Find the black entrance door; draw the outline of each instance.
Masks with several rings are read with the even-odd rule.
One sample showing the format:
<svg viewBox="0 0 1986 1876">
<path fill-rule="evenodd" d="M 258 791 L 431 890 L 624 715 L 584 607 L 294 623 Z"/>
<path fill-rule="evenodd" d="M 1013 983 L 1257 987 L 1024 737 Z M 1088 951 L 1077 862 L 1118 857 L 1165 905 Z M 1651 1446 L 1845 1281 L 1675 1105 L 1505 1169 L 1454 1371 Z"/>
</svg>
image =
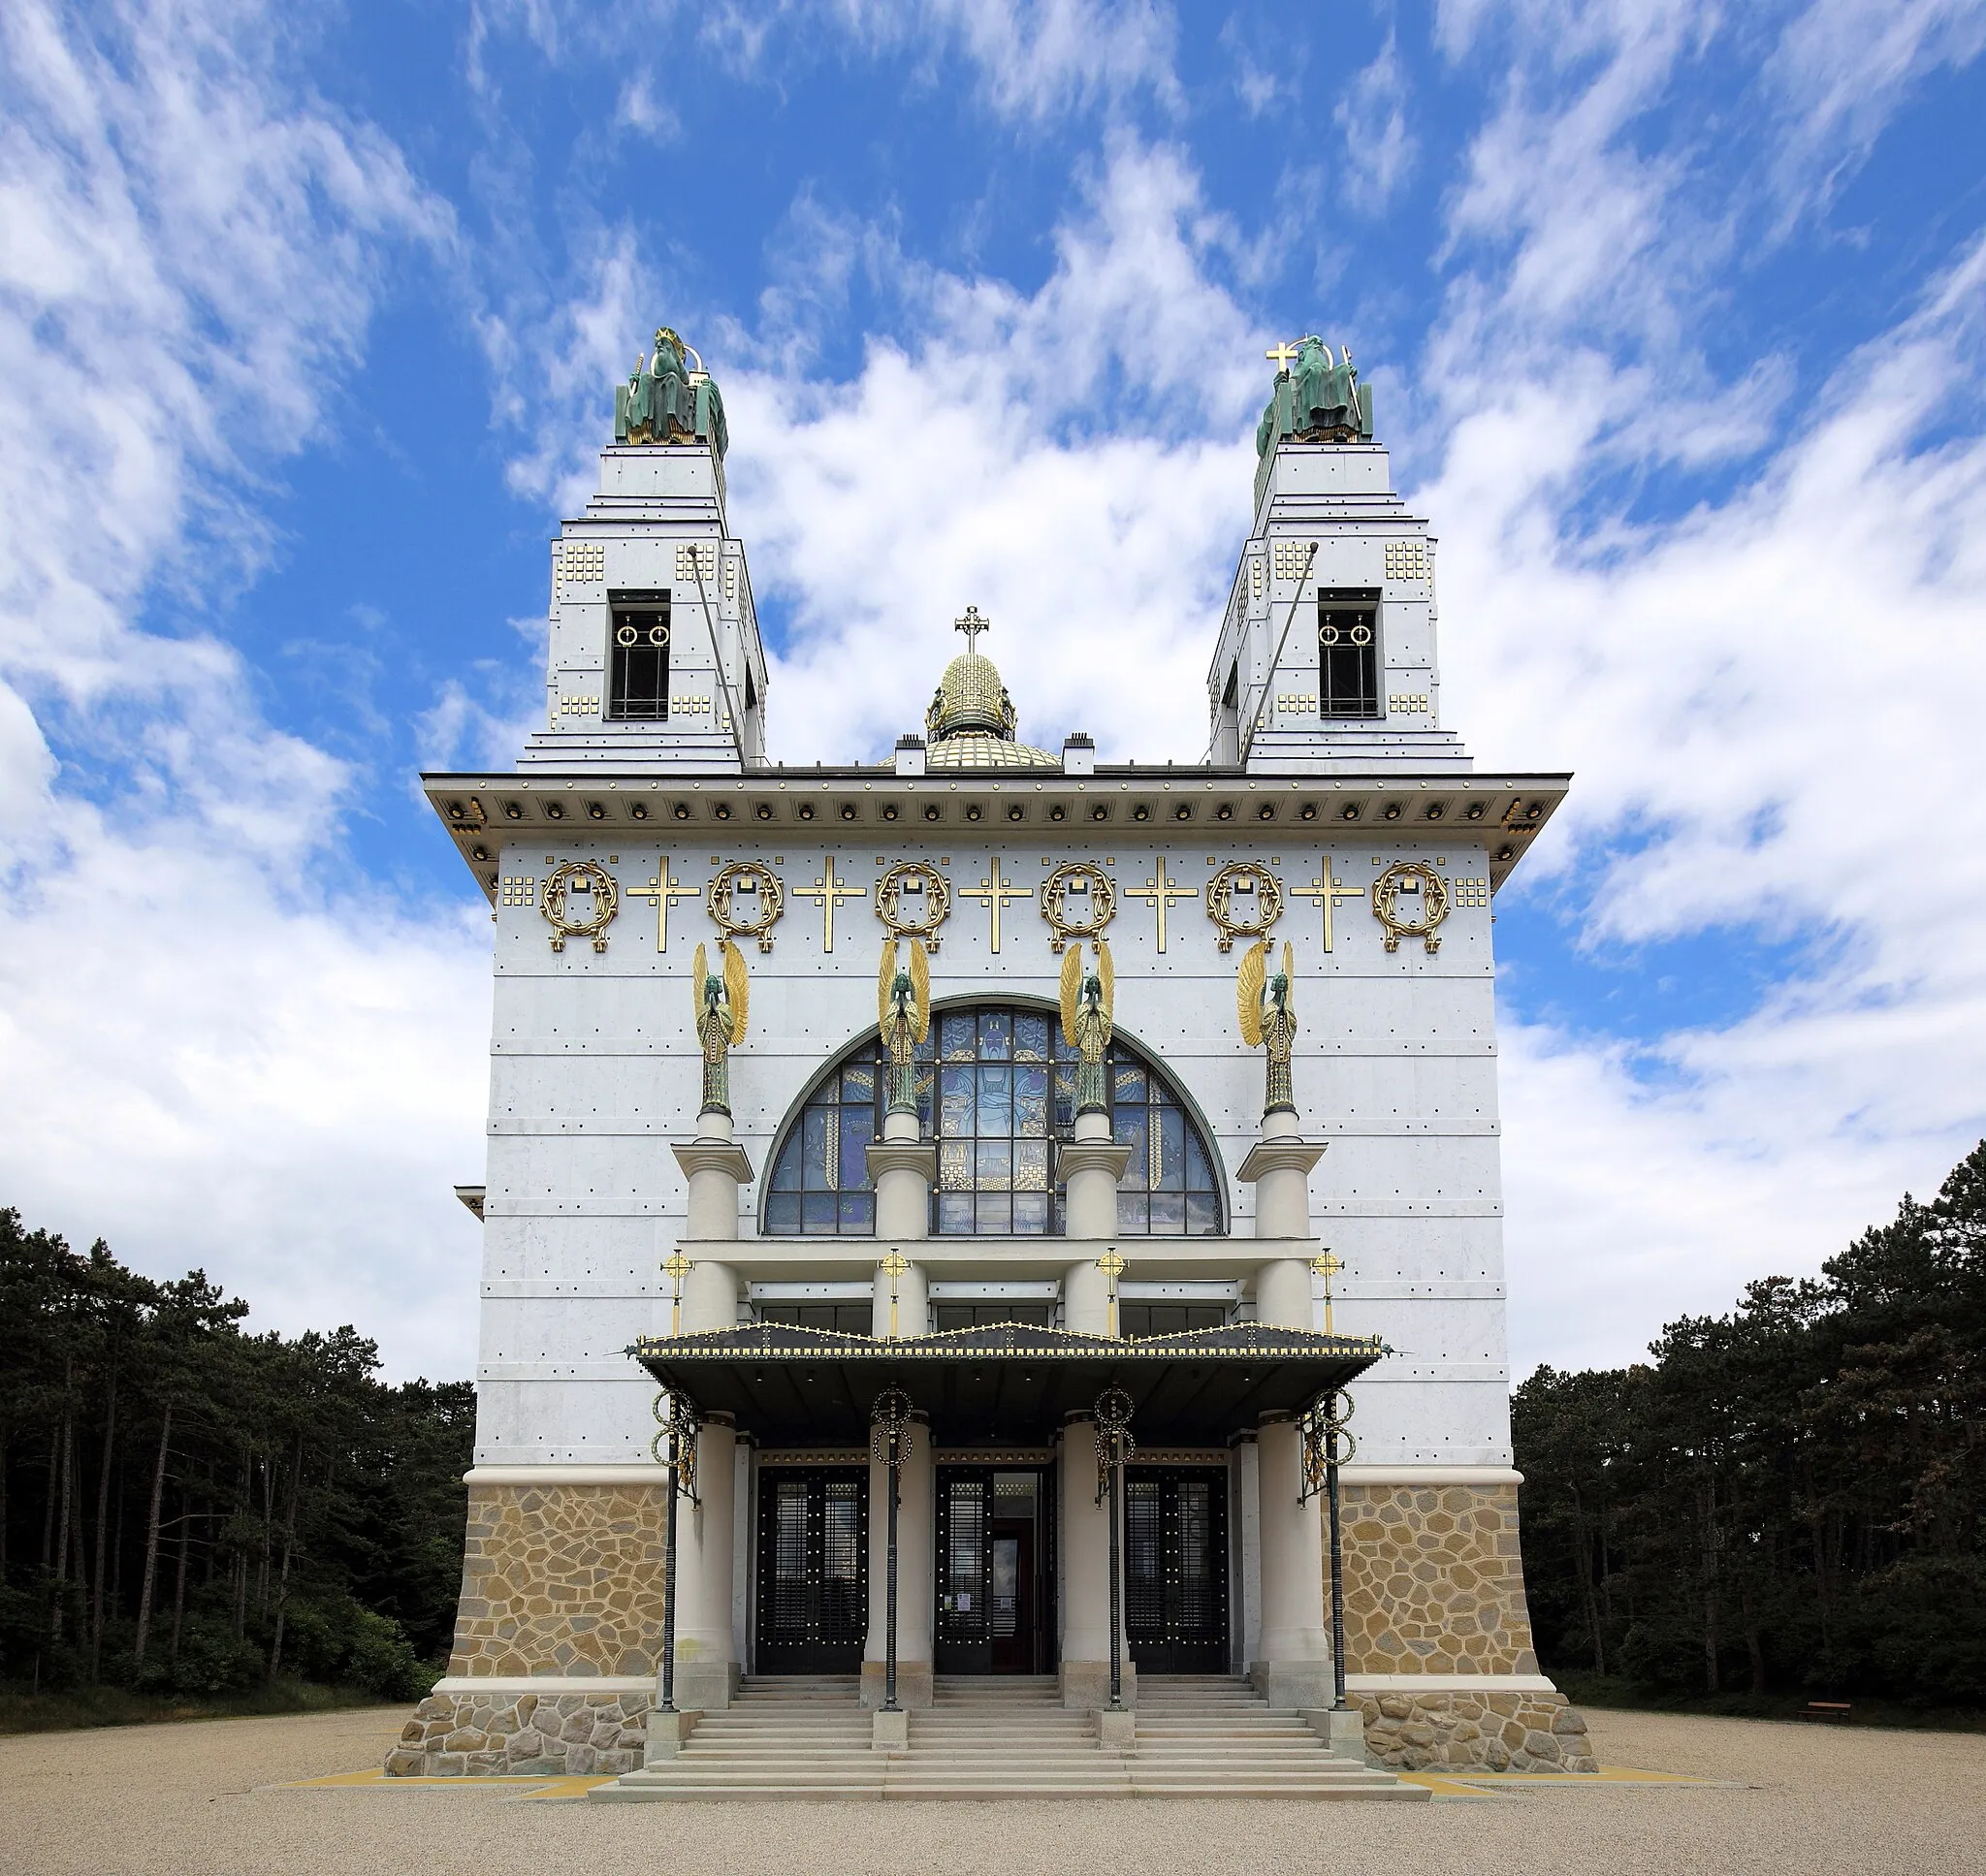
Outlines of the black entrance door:
<svg viewBox="0 0 1986 1876">
<path fill-rule="evenodd" d="M 1141 1672 L 1187 1673 L 1225 1671 L 1229 1656 L 1225 1472 L 1210 1468 L 1128 1468 L 1125 1475 L 1125 1619 L 1132 1659 Z"/>
<path fill-rule="evenodd" d="M 1051 1554 L 1052 1529 L 1048 1511 L 1048 1474 L 1038 1470 L 949 1466 L 938 1468 L 936 1531 L 937 1597 L 934 1666 L 942 1673 L 1038 1673 L 1052 1667 Z"/>
<path fill-rule="evenodd" d="M 760 1475 L 755 1667 L 759 1672 L 859 1672 L 867 1629 L 867 1472 L 856 1468 L 812 1469 L 766 1467 Z"/>
</svg>

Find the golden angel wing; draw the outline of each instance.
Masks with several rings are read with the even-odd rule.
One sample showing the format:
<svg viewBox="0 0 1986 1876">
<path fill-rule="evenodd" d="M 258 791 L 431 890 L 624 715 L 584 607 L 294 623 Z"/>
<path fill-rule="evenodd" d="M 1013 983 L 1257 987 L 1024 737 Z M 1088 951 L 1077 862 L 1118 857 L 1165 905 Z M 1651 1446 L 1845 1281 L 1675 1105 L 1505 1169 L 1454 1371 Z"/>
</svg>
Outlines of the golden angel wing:
<svg viewBox="0 0 1986 1876">
<path fill-rule="evenodd" d="M 1286 981 L 1285 1006 L 1294 1020 L 1294 971 L 1293 949 L 1290 941 L 1284 941 L 1282 955 L 1282 973 Z"/>
<path fill-rule="evenodd" d="M 909 939 L 910 969 L 916 1009 L 915 1039 L 918 1043 L 924 1042 L 929 1031 L 930 1013 L 929 967 L 927 954 L 921 941 L 914 937 Z"/>
<path fill-rule="evenodd" d="M 1269 946 L 1267 939 L 1259 939 L 1243 956 L 1238 970 L 1236 985 L 1236 1007 L 1239 1030 L 1245 1044 L 1251 1048 L 1261 1046 L 1263 1038 L 1262 1020 L 1262 998 L 1266 979 L 1266 969 Z"/>
<path fill-rule="evenodd" d="M 732 941 L 727 938 L 721 945 L 726 993 L 730 1008 L 730 1042 L 733 1047 L 743 1043 L 747 1033 L 749 1014 L 749 981 L 744 958 Z"/>
<path fill-rule="evenodd" d="M 692 970 L 692 1017 L 693 1027 L 700 1033 L 703 1015 L 703 1003 L 704 988 L 707 972 L 707 954 L 705 945 L 699 941 L 694 952 Z"/>
<path fill-rule="evenodd" d="M 886 938 L 882 943 L 878 981 L 878 997 L 879 1028 L 886 1028 L 891 1014 L 891 991 L 896 969 L 898 944 L 894 938 Z"/>
<path fill-rule="evenodd" d="M 1100 938 L 1095 943 L 1099 978 L 1101 983 L 1103 1012 L 1107 1024 L 1112 1019 L 1114 1011 L 1114 965 L 1107 941 Z"/>
<path fill-rule="evenodd" d="M 1060 979 L 1059 999 L 1062 1033 L 1066 1045 L 1072 1049 L 1076 1047 L 1075 1033 L 1080 982 L 1081 947 L 1079 942 L 1074 942 L 1065 951 Z"/>
</svg>

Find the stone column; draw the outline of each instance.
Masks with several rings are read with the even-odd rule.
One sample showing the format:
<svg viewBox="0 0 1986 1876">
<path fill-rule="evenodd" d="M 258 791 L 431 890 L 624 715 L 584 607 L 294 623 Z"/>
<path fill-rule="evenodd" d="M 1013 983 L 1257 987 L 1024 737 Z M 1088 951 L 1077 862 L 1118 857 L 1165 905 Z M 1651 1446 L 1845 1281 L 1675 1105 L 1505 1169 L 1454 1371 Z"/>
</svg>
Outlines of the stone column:
<svg viewBox="0 0 1986 1876">
<path fill-rule="evenodd" d="M 704 1423 L 697 1440 L 697 1503 L 679 1506 L 675 1651 L 677 1707 L 688 1712 L 727 1707 L 743 1673 L 735 1652 L 733 1610 L 736 1556 L 736 1440 L 729 1416 L 714 1416 Z M 700 1114 L 696 1138 L 672 1148 L 689 1183 L 688 1240 L 721 1243 L 738 1238 L 739 1190 L 754 1175 L 748 1156 L 734 1142 L 730 1116 L 715 1109 Z M 699 1256 L 684 1282 L 682 1324 L 686 1333 L 736 1327 L 739 1279 L 734 1265 Z"/>
<path fill-rule="evenodd" d="M 901 1471 L 898 1531 L 897 1692 L 901 1709 L 923 1708 L 933 1704 L 935 1463 L 928 1417 L 917 1412 L 913 1416 L 911 1451 Z M 887 1469 L 870 1458 L 869 1545 L 869 1620 L 861 1674 L 861 1703 L 871 1710 L 881 1706 L 885 1681 L 887 1606 Z"/>
<path fill-rule="evenodd" d="M 1261 1580 L 1261 1633 L 1258 1657 L 1249 1664 L 1249 1678 L 1274 1708 L 1328 1709 L 1334 1702 L 1334 1681 L 1324 1611 L 1324 1558 L 1320 1501 L 1298 1502 L 1302 1483 L 1300 1432 L 1294 1417 L 1284 1415 L 1264 1415 L 1258 1434 Z"/>
<path fill-rule="evenodd" d="M 1117 1185 L 1131 1149 L 1111 1141 L 1108 1115 L 1098 1110 L 1085 1110 L 1076 1116 L 1075 1137 L 1058 1148 L 1058 1170 L 1067 1187 L 1067 1238 L 1092 1241 L 1096 1248 L 1088 1257 L 1066 1267 L 1064 1283 L 1064 1328 L 1099 1336 L 1109 1333 L 1107 1279 L 1094 1265 L 1107 1243 L 1115 1238 L 1117 1227 Z"/>
<path fill-rule="evenodd" d="M 1236 1176 L 1256 1187 L 1256 1237 L 1307 1239 L 1311 1234 L 1307 1176 L 1326 1149 L 1325 1144 L 1308 1142 L 1301 1137 L 1298 1117 L 1289 1109 L 1278 1109 L 1264 1115 L 1261 1137 L 1244 1161 Z"/>
<path fill-rule="evenodd" d="M 1260 1574 L 1260 1637 L 1249 1666 L 1249 1676 L 1274 1706 L 1313 1708 L 1331 1706 L 1334 1689 L 1325 1607 L 1325 1566 L 1320 1502 L 1302 1502 L 1301 1440 L 1297 1424 L 1288 1415 L 1265 1415 L 1256 1443 Z M 1256 1186 L 1256 1235 L 1261 1238 L 1306 1240 L 1311 1236 L 1307 1178 L 1326 1147 L 1302 1139 L 1297 1114 L 1282 1108 L 1264 1115 L 1262 1136 L 1245 1161 L 1238 1176 Z M 1258 1320 L 1265 1324 L 1311 1329 L 1315 1323 L 1307 1257 L 1273 1258 L 1258 1266 L 1255 1283 Z"/>
<path fill-rule="evenodd" d="M 729 1415 L 713 1415 L 702 1424 L 697 1441 L 697 1503 L 679 1504 L 675 1695 L 679 1710 L 707 1711 L 727 1707 L 743 1672 L 735 1657 L 733 1620 L 735 1434 Z"/>
<path fill-rule="evenodd" d="M 1117 1236 L 1117 1184 L 1129 1157 L 1130 1147 L 1112 1143 L 1108 1114 L 1091 1108 L 1077 1114 L 1073 1139 L 1059 1146 L 1058 1165 L 1067 1189 L 1067 1236 L 1075 1239 L 1107 1240 Z"/>
<path fill-rule="evenodd" d="M 1107 1502 L 1096 1503 L 1097 1445 L 1094 1424 L 1085 1416 L 1066 1421 L 1061 1438 L 1057 1473 L 1060 1488 L 1058 1606 L 1061 1625 L 1060 1700 L 1065 1708 L 1105 1709 L 1109 1700 L 1108 1549 Z M 1120 1631 L 1122 1695 L 1126 1708 L 1136 1706 L 1137 1677 L 1127 1639 Z"/>
<path fill-rule="evenodd" d="M 910 1268 L 897 1278 L 898 1332 L 903 1337 L 921 1336 L 929 1329 L 927 1278 L 924 1266 L 913 1258 L 915 1246 L 930 1235 L 930 1191 L 936 1175 L 937 1147 L 919 1139 L 917 1117 L 904 1113 L 886 1114 L 882 1139 L 867 1147 L 867 1165 L 877 1191 L 877 1240 L 879 1255 L 894 1249 L 913 1257 Z M 871 1332 L 879 1340 L 889 1335 L 889 1281 L 877 1275 Z"/>
</svg>

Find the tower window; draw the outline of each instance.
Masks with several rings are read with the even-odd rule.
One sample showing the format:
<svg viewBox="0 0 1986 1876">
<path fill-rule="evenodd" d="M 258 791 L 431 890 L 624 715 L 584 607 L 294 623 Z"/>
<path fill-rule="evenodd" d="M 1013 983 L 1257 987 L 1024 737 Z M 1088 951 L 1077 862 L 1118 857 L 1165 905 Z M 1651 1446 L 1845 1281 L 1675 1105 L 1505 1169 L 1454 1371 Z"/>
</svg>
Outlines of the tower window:
<svg viewBox="0 0 1986 1876">
<path fill-rule="evenodd" d="M 611 720 L 660 720 L 668 718 L 670 622 L 670 596 L 667 590 L 645 592 L 619 592 L 611 599 L 610 691 L 606 715 Z"/>
<path fill-rule="evenodd" d="M 1379 591 L 1371 589 L 1325 591 L 1319 595 L 1320 714 L 1326 717 L 1378 717 L 1381 714 L 1378 633 Z"/>
</svg>

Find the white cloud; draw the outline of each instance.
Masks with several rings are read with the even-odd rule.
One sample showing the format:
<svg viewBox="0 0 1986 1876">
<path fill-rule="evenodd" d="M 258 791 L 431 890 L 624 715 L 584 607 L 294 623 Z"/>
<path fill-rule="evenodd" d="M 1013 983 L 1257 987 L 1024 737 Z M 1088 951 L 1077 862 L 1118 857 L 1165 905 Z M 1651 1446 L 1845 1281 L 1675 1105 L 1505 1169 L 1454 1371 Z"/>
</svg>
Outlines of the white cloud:
<svg viewBox="0 0 1986 1876">
<path fill-rule="evenodd" d="M 218 635 L 168 638 L 144 628 L 142 609 L 161 589 L 215 614 L 279 550 L 254 505 L 271 468 L 327 428 L 341 375 L 358 354 L 387 256 L 409 242 L 446 244 L 450 217 L 413 182 L 393 145 L 284 77 L 282 33 L 247 4 L 135 6 L 84 15 L 20 0 L 0 17 L 0 858 L 10 889 L 0 905 L 0 1200 L 85 1243 L 101 1231 L 135 1265 L 165 1274 L 198 1263 L 290 1330 L 349 1320 L 389 1339 L 396 1366 L 460 1374 L 470 1357 L 474 1231 L 444 1188 L 449 1169 L 480 1165 L 475 1113 L 487 1002 L 479 932 L 421 912 L 326 894 L 313 881 L 336 874 L 350 779 L 339 763 L 263 721 L 240 662 Z"/>
<path fill-rule="evenodd" d="M 1333 119 L 1345 136 L 1350 186 L 1338 198 L 1359 212 L 1375 216 L 1384 212 L 1395 191 L 1405 182 L 1415 160 L 1418 147 L 1405 120 L 1408 87 L 1398 52 L 1395 33 L 1391 29 L 1375 60 L 1355 76 L 1333 111 Z"/>
</svg>

